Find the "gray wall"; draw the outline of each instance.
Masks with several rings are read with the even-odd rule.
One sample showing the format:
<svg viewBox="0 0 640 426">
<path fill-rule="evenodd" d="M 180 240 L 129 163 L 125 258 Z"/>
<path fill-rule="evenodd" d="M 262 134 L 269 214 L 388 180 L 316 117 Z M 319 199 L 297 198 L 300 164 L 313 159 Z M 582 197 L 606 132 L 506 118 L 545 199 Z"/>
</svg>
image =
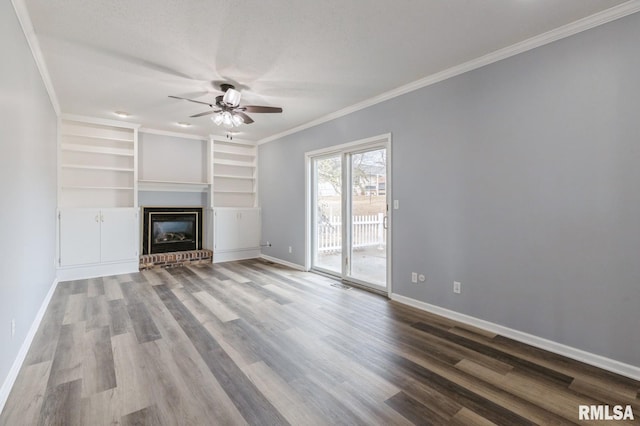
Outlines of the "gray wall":
<svg viewBox="0 0 640 426">
<path fill-rule="evenodd" d="M 207 141 L 146 133 L 140 132 L 139 137 L 139 180 L 147 180 L 185 182 L 207 182 Z M 139 206 L 209 206 L 208 198 L 206 193 L 160 191 L 140 191 L 138 200 Z"/>
<path fill-rule="evenodd" d="M 402 96 L 259 147 L 260 200 L 263 216 L 263 239 L 274 243 L 263 254 L 304 265 L 304 152 L 390 132 L 392 136 L 393 198 L 401 201 L 393 219 L 393 292 L 640 367 L 640 223 L 640 54 L 640 14 L 634 15 Z M 410 284 L 410 271 L 426 273 L 427 285 Z M 452 281 L 462 281 L 462 295 L 453 295 Z"/>
<path fill-rule="evenodd" d="M 1 207 L 0 212 L 0 270 L 2 274 L 0 281 L 0 385 L 4 382 L 39 308 L 55 279 L 54 267 L 56 232 L 56 116 L 13 8 L 10 1 L 2 1 L 0 5 L 0 56 L 5 58 L 0 69 L 0 178 Z M 16 319 L 16 335 L 12 338 L 10 332 L 10 319 Z"/>
</svg>

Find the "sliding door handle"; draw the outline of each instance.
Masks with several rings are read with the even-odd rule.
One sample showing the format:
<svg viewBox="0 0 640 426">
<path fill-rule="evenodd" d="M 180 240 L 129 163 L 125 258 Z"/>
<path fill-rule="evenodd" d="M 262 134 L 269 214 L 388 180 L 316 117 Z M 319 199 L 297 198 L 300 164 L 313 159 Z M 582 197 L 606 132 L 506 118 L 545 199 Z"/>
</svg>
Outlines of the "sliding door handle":
<svg viewBox="0 0 640 426">
<path fill-rule="evenodd" d="M 384 216 L 383 221 L 383 227 L 384 229 L 388 229 L 388 216 Z"/>
</svg>

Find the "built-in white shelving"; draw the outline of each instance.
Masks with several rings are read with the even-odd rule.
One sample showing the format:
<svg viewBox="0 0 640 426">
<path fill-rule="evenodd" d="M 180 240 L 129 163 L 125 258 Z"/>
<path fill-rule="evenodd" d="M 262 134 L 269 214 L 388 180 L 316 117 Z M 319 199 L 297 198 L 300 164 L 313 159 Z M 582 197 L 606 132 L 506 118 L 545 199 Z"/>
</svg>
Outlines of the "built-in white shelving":
<svg viewBox="0 0 640 426">
<path fill-rule="evenodd" d="M 137 125 L 106 120 L 77 117 L 62 118 L 59 124 L 60 163 L 59 176 L 59 203 L 60 208 L 93 207 L 137 207 Z"/>
<path fill-rule="evenodd" d="M 57 250 L 58 280 L 68 280 L 134 272 L 138 270 L 138 237 L 137 185 L 138 125 L 119 121 L 77 116 L 63 115 L 59 122 L 58 189 L 58 246 Z"/>
<path fill-rule="evenodd" d="M 212 145 L 212 196 L 214 208 L 225 207 L 256 207 L 256 169 L 257 151 L 255 145 L 228 141 L 220 141 L 214 139 Z"/>
</svg>

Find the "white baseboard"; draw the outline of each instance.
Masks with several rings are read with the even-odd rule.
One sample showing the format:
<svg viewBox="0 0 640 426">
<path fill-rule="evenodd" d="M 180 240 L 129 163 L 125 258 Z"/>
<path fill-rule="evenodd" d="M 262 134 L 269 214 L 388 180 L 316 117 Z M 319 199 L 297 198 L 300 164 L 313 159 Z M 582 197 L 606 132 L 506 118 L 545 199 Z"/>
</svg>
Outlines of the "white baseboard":
<svg viewBox="0 0 640 426">
<path fill-rule="evenodd" d="M 556 342 L 483 320 L 400 295 L 393 293 L 391 299 L 398 302 L 469 325 L 486 330 L 523 343 L 558 354 L 588 364 L 625 376 L 636 380 L 640 380 L 640 367 L 635 366 L 588 352 Z"/>
<path fill-rule="evenodd" d="M 4 382 L 0 388 L 0 414 L 3 410 L 6 402 L 28 352 L 48 306 L 58 284 L 58 279 L 55 279 L 39 309 L 32 323 L 9 372 Z"/>
<path fill-rule="evenodd" d="M 300 265 L 290 262 L 277 258 L 276 258 L 262 254 L 261 253 L 260 258 L 267 261 L 275 263 L 295 269 L 301 271 L 307 271 L 304 266 Z"/>
<path fill-rule="evenodd" d="M 106 264 L 98 264 L 73 267 L 65 267 L 57 269 L 57 277 L 60 282 L 64 281 L 84 279 L 108 276 L 124 274 L 135 273 L 139 271 L 139 260 L 137 259 L 125 262 Z"/>
<path fill-rule="evenodd" d="M 217 263 L 249 259 L 258 258 L 260 255 L 260 249 L 249 249 L 247 250 L 221 251 L 214 251 L 213 258 L 213 263 Z"/>
</svg>

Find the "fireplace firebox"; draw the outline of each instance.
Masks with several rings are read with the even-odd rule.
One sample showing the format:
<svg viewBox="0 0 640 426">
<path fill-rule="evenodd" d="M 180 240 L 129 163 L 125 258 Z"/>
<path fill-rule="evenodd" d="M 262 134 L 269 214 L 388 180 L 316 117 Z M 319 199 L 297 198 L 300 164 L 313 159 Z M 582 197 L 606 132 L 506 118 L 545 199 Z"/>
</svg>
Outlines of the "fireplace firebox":
<svg viewBox="0 0 640 426">
<path fill-rule="evenodd" d="M 199 207 L 143 207 L 142 239 L 143 243 L 142 254 L 167 253 L 202 249 L 203 209 Z"/>
</svg>

